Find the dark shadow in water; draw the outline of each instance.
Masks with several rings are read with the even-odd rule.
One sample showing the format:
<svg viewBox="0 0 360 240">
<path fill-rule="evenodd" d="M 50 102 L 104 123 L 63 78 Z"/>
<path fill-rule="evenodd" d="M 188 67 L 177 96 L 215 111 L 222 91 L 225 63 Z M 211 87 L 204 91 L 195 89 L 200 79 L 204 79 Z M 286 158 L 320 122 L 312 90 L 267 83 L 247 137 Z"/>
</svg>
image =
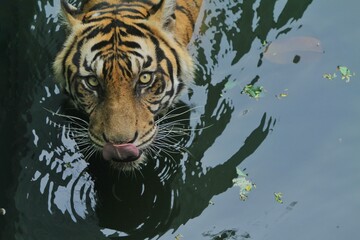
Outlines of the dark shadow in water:
<svg viewBox="0 0 360 240">
<path fill-rule="evenodd" d="M 195 40 L 199 65 L 197 85 L 206 87 L 206 102 L 203 114 L 197 123 L 196 128 L 200 128 L 213 125 L 211 128 L 193 132 L 191 138 L 180 139 L 188 143 L 192 156 L 173 155 L 174 161 L 164 156 L 149 162 L 136 176 L 115 173 L 99 158 L 92 159 L 89 169 L 91 177 L 85 171 L 87 164 L 66 131 L 61 132 L 54 124 L 47 124 L 52 115 L 43 110 L 44 107 L 55 110 L 63 101 L 63 97 L 57 94 L 58 90 L 52 80 L 51 63 L 64 38 L 64 31 L 57 28 L 56 16 L 47 16 L 45 5 L 53 5 L 53 1 L 9 0 L 2 4 L 0 18 L 0 47 L 4 50 L 0 66 L 1 81 L 0 98 L 1 109 L 0 118 L 2 140 L 1 145 L 2 161 L 0 169 L 0 186 L 3 194 L 0 194 L 0 207 L 4 207 L 9 211 L 5 217 L 0 217 L 0 236 L 4 239 L 13 239 L 15 235 L 32 239 L 65 239 L 80 233 L 85 237 L 91 236 L 101 240 L 102 233 L 98 230 L 104 228 L 121 231 L 125 239 L 143 239 L 159 236 L 171 229 L 175 230 L 187 221 L 200 215 L 208 205 L 212 197 L 225 191 L 232 186 L 232 179 L 236 177 L 236 167 L 256 150 L 265 139 L 276 121 L 264 114 L 255 128 L 245 140 L 244 144 L 228 159 L 222 164 L 205 170 L 200 161 L 206 152 L 223 132 L 231 119 L 234 109 L 230 102 L 220 97 L 227 81 L 227 77 L 217 83 L 210 80 L 214 71 L 213 66 L 218 64 L 218 53 L 223 47 L 221 43 L 224 37 L 231 43 L 232 51 L 236 52 L 231 63 L 236 64 L 250 49 L 255 38 L 266 39 L 270 30 L 283 28 L 288 22 L 298 20 L 312 1 L 288 0 L 283 11 L 275 23 L 273 16 L 275 0 L 261 0 L 256 11 L 259 19 L 257 28 L 252 29 L 255 0 L 243 1 L 243 3 L 217 1 L 221 6 L 205 13 L 201 30 L 204 35 L 211 26 L 218 30 L 209 36 L 213 39 L 211 49 L 203 48 L 201 35 Z M 236 21 L 232 24 L 219 24 L 226 21 L 228 13 L 234 13 Z M 290 26 L 277 34 L 289 32 Z M 109 238 L 118 238 L 113 234 L 108 234 Z M 45 90 L 52 93 L 43 97 Z"/>
<path fill-rule="evenodd" d="M 45 4 L 53 4 L 53 1 L 17 0 L 1 0 L 0 15 L 0 125 L 1 142 L 0 147 L 1 156 L 0 177 L 0 207 L 6 208 L 6 216 L 0 216 L 0 239 L 14 239 L 15 234 L 20 235 L 24 234 L 22 238 L 26 238 L 23 227 L 18 225 L 20 216 L 32 217 L 21 211 L 21 204 L 26 205 L 26 200 L 15 197 L 20 188 L 29 188 L 29 182 L 21 177 L 30 170 L 25 168 L 26 162 L 33 158 L 37 152 L 31 143 L 33 138 L 31 126 L 37 126 L 33 122 L 39 119 L 37 115 L 42 109 L 43 105 L 38 102 L 39 91 L 44 90 L 44 86 L 48 84 L 53 86 L 51 64 L 53 57 L 64 38 L 58 32 L 52 18 L 47 18 L 44 9 Z M 36 204 L 32 208 L 37 209 Z"/>
<path fill-rule="evenodd" d="M 197 75 L 202 76 L 196 79 L 196 85 L 201 86 L 211 83 L 211 77 L 202 77 L 214 73 L 214 67 L 218 65 L 219 52 L 224 52 L 222 42 L 229 42 L 231 47 L 228 53 L 235 52 L 235 56 L 231 60 L 232 65 L 238 63 L 241 58 L 250 51 L 252 45 L 255 40 L 262 41 L 267 40 L 269 33 L 273 30 L 281 30 L 276 36 L 287 33 L 294 28 L 290 24 L 300 19 L 313 0 L 288 0 L 276 21 L 274 18 L 275 6 L 277 0 L 266 0 L 260 1 L 252 0 L 242 1 L 242 3 L 235 1 L 223 1 L 213 0 L 208 2 L 218 6 L 214 9 L 206 11 L 203 17 L 203 23 L 200 27 L 200 37 L 196 39 L 194 43 L 197 47 L 197 52 L 196 56 L 202 67 L 200 67 Z M 209 38 L 211 45 L 204 48 L 203 43 L 205 42 L 203 38 Z M 255 28 L 253 21 L 256 13 L 258 20 Z M 235 21 L 228 25 L 227 20 L 230 16 Z M 259 67 L 262 62 L 262 53 L 258 65 Z M 254 5 L 259 2 L 258 6 L 254 11 Z M 213 28 L 217 29 L 214 32 Z"/>
<path fill-rule="evenodd" d="M 180 225 L 184 224 L 189 220 L 198 216 L 208 207 L 210 201 L 213 197 L 225 191 L 232 186 L 232 179 L 236 177 L 236 167 L 256 150 L 265 139 L 271 129 L 272 123 L 271 118 L 267 120 L 265 113 L 259 125 L 246 139 L 244 145 L 228 160 L 221 165 L 205 170 L 200 168 L 188 167 L 187 164 L 181 169 L 175 167 L 170 177 L 166 180 L 162 180 L 158 172 L 154 170 L 153 166 L 147 166 L 142 172 L 142 176 L 137 175 L 136 179 L 127 176 L 108 174 L 108 171 L 104 171 L 105 167 L 99 161 L 97 165 L 92 165 L 92 168 L 96 168 L 93 173 L 97 178 L 95 182 L 99 202 L 96 210 L 100 225 L 112 229 L 117 229 L 130 235 L 125 239 L 143 239 L 162 234 L 170 229 L 176 230 Z"/>
<path fill-rule="evenodd" d="M 20 171 L 20 160 L 28 150 L 26 146 L 29 140 L 26 134 L 26 122 L 30 122 L 33 114 L 28 111 L 32 103 L 32 91 L 40 81 L 32 81 L 34 70 L 33 61 L 35 57 L 30 55 L 39 53 L 40 48 L 29 50 L 37 44 L 36 41 L 31 42 L 31 36 L 28 30 L 37 9 L 37 1 L 32 0 L 24 1 L 9 0 L 7 1 L 1 1 L 0 14 L 0 85 L 0 132 L 1 140 L 0 149 L 1 155 L 0 178 L 0 206 L 6 208 L 7 214 L 0 217 L 0 239 L 12 239 L 12 237 L 7 237 L 1 238 L 3 236 L 10 236 L 10 234 L 16 232 L 14 222 L 16 222 L 18 214 L 13 198 L 15 194 L 17 186 L 17 181 Z M 35 68 L 41 66 L 39 63 Z M 1 234 L 6 231 L 7 233 Z"/>
</svg>

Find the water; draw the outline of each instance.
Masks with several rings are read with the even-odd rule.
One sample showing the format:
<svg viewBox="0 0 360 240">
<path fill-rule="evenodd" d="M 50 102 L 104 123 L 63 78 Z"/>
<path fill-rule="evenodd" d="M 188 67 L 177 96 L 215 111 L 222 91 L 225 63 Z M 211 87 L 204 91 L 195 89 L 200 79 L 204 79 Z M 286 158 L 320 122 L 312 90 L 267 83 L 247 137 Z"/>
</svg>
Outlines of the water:
<svg viewBox="0 0 360 240">
<path fill-rule="evenodd" d="M 44 109 L 56 111 L 63 105 L 64 98 L 53 80 L 51 62 L 64 40 L 64 32 L 58 25 L 59 1 L 14 1 L 5 1 L 0 10 L 0 44 L 2 51 L 0 70 L 1 127 L 0 208 L 6 209 L 6 215 L 0 217 L 0 239 L 174 239 L 181 236 L 186 239 L 357 239 L 360 235 L 359 149 L 360 145 L 359 70 L 360 35 L 357 29 L 359 4 L 356 0 L 340 1 L 282 0 L 208 1 L 204 5 L 190 49 L 197 63 L 197 76 L 190 92 L 183 96 L 180 109 L 195 108 L 183 116 L 186 126 L 192 130 L 190 136 L 179 139 L 190 153 L 163 155 L 152 160 L 136 175 L 119 174 L 110 169 L 96 157 L 87 163 L 67 128 L 67 122 Z M 286 57 L 281 64 L 274 60 L 274 55 L 267 58 L 264 53 L 266 43 L 282 41 L 283 47 L 293 47 L 290 39 L 298 39 L 303 37 L 317 39 L 322 51 L 316 52 L 299 43 L 304 48 L 290 53 L 290 61 Z M 237 167 L 244 170 L 256 185 L 245 202 L 239 199 L 239 187 L 232 187 Z M 249 83 L 264 87 L 265 91 L 257 101 L 240 92 Z M 336 70 L 337 65 L 346 66 L 357 74 L 347 84 Z M 274 193 L 283 192 L 283 205 L 275 201 Z M 339 76 L 332 80 L 323 79 L 323 73 L 335 73 Z M 301 56 L 294 64 L 291 60 L 295 55 Z M 286 93 L 287 97 L 277 99 L 279 93 Z"/>
</svg>

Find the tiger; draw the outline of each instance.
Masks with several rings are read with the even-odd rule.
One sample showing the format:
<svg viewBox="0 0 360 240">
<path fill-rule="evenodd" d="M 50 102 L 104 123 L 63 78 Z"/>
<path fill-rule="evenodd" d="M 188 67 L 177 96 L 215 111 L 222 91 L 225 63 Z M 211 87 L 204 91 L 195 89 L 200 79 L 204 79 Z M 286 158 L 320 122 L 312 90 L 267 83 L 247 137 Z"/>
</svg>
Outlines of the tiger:
<svg viewBox="0 0 360 240">
<path fill-rule="evenodd" d="M 75 107 L 87 116 L 87 136 L 95 149 L 102 152 L 102 158 L 116 168 L 125 171 L 139 169 L 147 160 L 147 152 L 151 147 L 157 136 L 159 129 L 156 119 L 174 105 L 183 91 L 194 78 L 194 61 L 189 53 L 188 46 L 192 36 L 203 0 L 84 0 L 80 7 L 76 7 L 65 0 L 61 0 L 61 14 L 67 34 L 63 46 L 56 56 L 53 63 L 54 77 Z"/>
</svg>

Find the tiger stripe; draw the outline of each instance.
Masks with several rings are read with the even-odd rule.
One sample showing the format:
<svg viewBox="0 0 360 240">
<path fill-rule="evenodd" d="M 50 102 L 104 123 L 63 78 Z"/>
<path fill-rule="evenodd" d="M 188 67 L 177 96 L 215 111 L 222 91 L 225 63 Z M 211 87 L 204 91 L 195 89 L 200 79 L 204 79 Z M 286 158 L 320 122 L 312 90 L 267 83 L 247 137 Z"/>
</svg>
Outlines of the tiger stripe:
<svg viewBox="0 0 360 240">
<path fill-rule="evenodd" d="M 187 45 L 191 38 L 202 0 L 145 0 L 141 1 L 117 0 L 86 0 L 80 8 L 75 8 L 64 0 L 61 0 L 63 14 L 69 33 L 63 48 L 58 54 L 54 63 L 55 76 L 66 92 L 70 95 L 75 106 L 85 111 L 89 116 L 89 135 L 97 145 L 110 141 L 115 143 L 128 141 L 136 136 L 135 143 L 139 146 L 149 145 L 154 137 L 147 133 L 157 133 L 154 119 L 161 111 L 170 107 L 193 77 L 193 62 L 187 50 Z M 139 77 L 146 72 L 150 78 L 146 85 L 139 82 Z M 88 84 L 88 78 L 97 83 L 92 86 Z"/>
</svg>

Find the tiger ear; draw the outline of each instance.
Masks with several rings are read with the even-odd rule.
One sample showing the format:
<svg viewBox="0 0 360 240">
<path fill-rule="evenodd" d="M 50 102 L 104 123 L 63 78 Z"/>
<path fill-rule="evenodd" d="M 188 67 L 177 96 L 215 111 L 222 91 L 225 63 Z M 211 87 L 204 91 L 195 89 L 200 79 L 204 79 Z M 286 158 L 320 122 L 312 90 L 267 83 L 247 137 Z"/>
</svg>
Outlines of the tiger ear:
<svg viewBox="0 0 360 240">
<path fill-rule="evenodd" d="M 81 22 L 79 18 L 81 11 L 74 6 L 70 4 L 65 0 L 61 0 L 61 11 L 64 18 L 67 26 L 70 28 L 75 25 Z"/>
<path fill-rule="evenodd" d="M 174 29 L 175 25 L 175 16 L 176 0 L 159 0 L 159 2 L 152 7 L 149 11 L 149 20 L 160 24 L 164 29 L 170 31 L 171 33 Z"/>
</svg>

